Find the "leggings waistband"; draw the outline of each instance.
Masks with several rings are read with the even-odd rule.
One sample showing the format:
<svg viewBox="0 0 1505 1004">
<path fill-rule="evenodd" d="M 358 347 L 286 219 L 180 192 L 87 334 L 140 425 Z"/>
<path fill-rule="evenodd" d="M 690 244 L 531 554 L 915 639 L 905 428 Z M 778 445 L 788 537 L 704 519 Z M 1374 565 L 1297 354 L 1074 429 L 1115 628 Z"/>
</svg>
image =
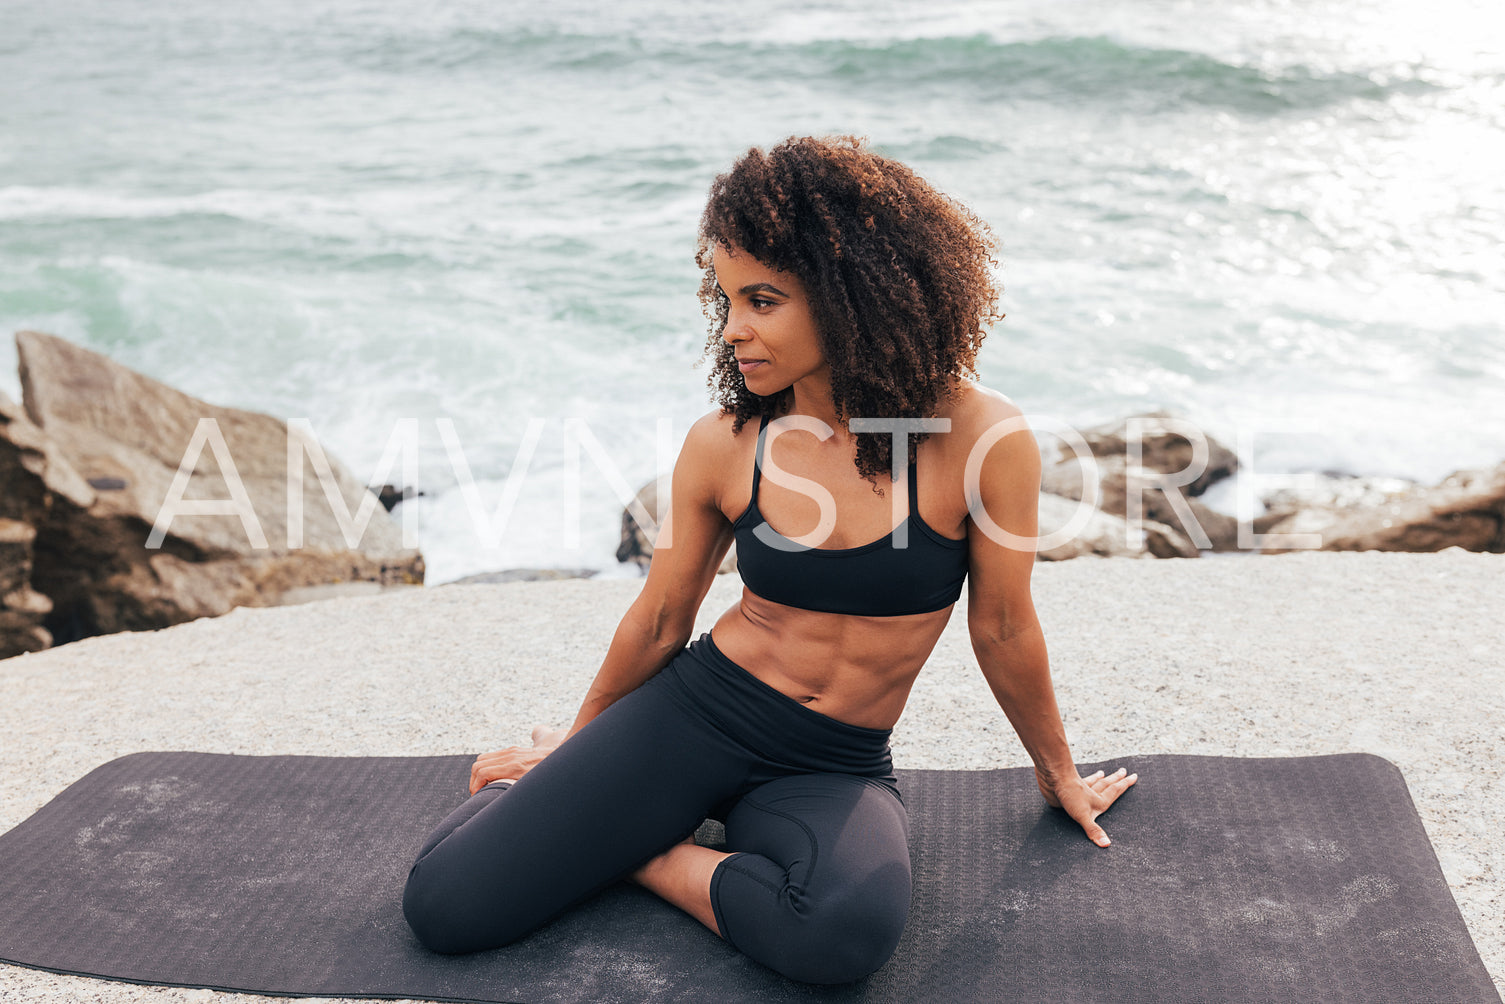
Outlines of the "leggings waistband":
<svg viewBox="0 0 1505 1004">
<path fill-rule="evenodd" d="M 720 652 L 708 631 L 689 645 L 665 667 L 664 674 L 679 685 L 689 699 L 712 718 L 736 740 L 773 760 L 806 770 L 840 772 L 875 777 L 891 776 L 892 768 L 889 746 L 891 730 L 870 728 L 842 722 L 815 711 L 764 682 Z"/>
</svg>

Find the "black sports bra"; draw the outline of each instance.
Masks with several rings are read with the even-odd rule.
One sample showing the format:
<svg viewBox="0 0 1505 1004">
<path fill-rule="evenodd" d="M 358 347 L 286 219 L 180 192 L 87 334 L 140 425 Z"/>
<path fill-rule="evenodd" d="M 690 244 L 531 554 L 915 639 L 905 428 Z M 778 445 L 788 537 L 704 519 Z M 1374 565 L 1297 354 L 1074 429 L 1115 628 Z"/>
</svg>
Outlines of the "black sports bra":
<svg viewBox="0 0 1505 1004">
<path fill-rule="evenodd" d="M 733 525 L 739 571 L 746 587 L 762 598 L 791 606 L 832 613 L 889 616 L 929 612 L 950 606 L 959 598 L 969 565 L 967 541 L 948 538 L 931 529 L 918 515 L 916 464 L 911 460 L 908 471 L 908 515 L 904 524 L 877 540 L 856 547 L 835 549 L 808 547 L 779 534 L 763 518 L 757 504 L 768 416 L 762 416 L 755 453 L 755 468 L 750 503 Z M 898 549 L 893 538 L 902 532 L 907 546 Z"/>
</svg>

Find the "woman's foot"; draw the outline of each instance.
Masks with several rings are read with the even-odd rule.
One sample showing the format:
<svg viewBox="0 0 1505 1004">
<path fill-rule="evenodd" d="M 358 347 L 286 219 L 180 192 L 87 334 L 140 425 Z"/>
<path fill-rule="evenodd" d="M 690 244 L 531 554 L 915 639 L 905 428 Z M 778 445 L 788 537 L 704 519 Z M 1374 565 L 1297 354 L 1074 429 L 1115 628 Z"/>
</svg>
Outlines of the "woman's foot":
<svg viewBox="0 0 1505 1004">
<path fill-rule="evenodd" d="M 710 897 L 710 885 L 716 869 L 728 853 L 696 845 L 693 831 L 689 836 L 648 861 L 628 876 L 629 880 L 643 887 L 695 917 L 710 930 L 720 936 Z"/>
<path fill-rule="evenodd" d="M 544 725 L 536 725 L 532 731 L 532 742 L 535 747 L 541 746 L 556 747 L 562 743 L 568 734 L 568 728 L 555 728 Z"/>
<path fill-rule="evenodd" d="M 648 861 L 628 876 L 629 881 L 647 887 L 651 884 L 644 880 L 654 872 L 669 866 L 669 857 L 679 848 L 687 844 L 692 846 L 696 844 L 695 833 L 691 832 L 686 838 Z"/>
</svg>

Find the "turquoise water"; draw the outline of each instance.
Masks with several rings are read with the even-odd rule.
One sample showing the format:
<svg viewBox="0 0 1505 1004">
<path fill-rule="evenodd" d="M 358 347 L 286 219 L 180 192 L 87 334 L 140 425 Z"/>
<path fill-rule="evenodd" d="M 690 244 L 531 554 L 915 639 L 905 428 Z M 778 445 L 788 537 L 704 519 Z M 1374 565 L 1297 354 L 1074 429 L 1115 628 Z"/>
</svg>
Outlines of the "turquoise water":
<svg viewBox="0 0 1505 1004">
<path fill-rule="evenodd" d="M 692 250 L 695 223 L 708 182 L 746 147 L 805 132 L 859 132 L 977 210 L 998 232 L 1007 318 L 986 341 L 981 376 L 1036 416 L 1081 426 L 1150 407 L 1171 407 L 1228 439 L 1252 430 L 1260 472 L 1330 469 L 1435 480 L 1456 468 L 1505 460 L 1505 19 L 1492 4 L 1458 2 L 1022 3 L 775 3 L 730 13 L 660 3 L 513 5 L 356 0 L 243 4 L 9 0 L 0 13 L 0 327 L 52 330 L 213 402 L 309 418 L 328 447 L 364 477 L 374 473 L 398 418 L 417 418 L 420 500 L 406 504 L 436 581 L 516 565 L 612 567 L 619 502 L 587 454 L 580 473 L 578 546 L 571 546 L 566 419 L 580 419 L 633 489 L 659 470 L 658 419 L 669 419 L 670 450 L 708 404 Z M 488 512 L 516 471 L 510 521 L 494 549 L 479 538 L 437 419 L 448 419 Z M 16 395 L 13 347 L 0 345 L 0 389 Z"/>
</svg>

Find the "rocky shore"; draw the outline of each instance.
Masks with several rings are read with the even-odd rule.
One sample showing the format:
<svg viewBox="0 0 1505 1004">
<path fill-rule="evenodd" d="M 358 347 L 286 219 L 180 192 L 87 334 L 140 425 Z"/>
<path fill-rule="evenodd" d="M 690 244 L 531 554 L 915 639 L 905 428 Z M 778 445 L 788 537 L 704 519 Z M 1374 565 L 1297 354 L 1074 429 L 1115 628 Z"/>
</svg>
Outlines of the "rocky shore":
<svg viewBox="0 0 1505 1004">
<path fill-rule="evenodd" d="M 298 602 L 424 582 L 424 559 L 385 510 L 406 494 L 383 485 L 380 498 L 325 452 L 307 431 L 272 416 L 208 404 L 55 336 L 23 331 L 16 336 L 23 397 L 19 405 L 0 392 L 0 659 L 99 634 L 159 628 L 244 607 Z M 1264 494 L 1261 514 L 1245 523 L 1204 503 L 1206 492 L 1238 474 L 1239 456 L 1182 417 L 1155 411 L 1082 432 L 1042 473 L 1039 559 L 1051 562 L 1084 556 L 1194 558 L 1210 553 L 1272 554 L 1298 549 L 1505 552 L 1505 466 L 1457 472 L 1432 487 L 1391 479 L 1312 473 L 1298 486 Z M 647 567 L 654 535 L 624 509 L 617 560 Z M 467 584 L 592 576 L 591 569 L 509 569 L 468 577 Z M 656 521 L 666 508 L 651 481 L 636 499 Z M 301 484 L 289 490 L 290 472 L 301 464 Z M 719 571 L 736 570 L 734 549 Z"/>
</svg>

